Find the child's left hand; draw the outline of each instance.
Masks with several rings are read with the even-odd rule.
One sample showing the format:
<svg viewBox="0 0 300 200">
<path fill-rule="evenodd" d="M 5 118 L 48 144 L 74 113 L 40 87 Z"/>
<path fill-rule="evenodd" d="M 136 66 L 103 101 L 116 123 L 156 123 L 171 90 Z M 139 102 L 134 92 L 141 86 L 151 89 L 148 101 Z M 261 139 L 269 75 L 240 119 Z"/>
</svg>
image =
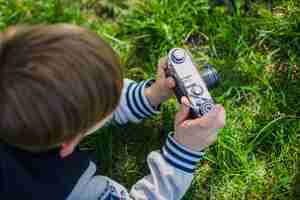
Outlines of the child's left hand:
<svg viewBox="0 0 300 200">
<path fill-rule="evenodd" d="M 145 95 L 149 100 L 152 106 L 156 107 L 163 102 L 169 99 L 173 94 L 173 89 L 175 86 L 175 80 L 171 77 L 166 77 L 165 68 L 166 70 L 167 64 L 167 59 L 166 57 L 159 59 L 159 63 L 157 69 L 157 73 L 155 82 L 149 87 L 145 89 Z"/>
</svg>

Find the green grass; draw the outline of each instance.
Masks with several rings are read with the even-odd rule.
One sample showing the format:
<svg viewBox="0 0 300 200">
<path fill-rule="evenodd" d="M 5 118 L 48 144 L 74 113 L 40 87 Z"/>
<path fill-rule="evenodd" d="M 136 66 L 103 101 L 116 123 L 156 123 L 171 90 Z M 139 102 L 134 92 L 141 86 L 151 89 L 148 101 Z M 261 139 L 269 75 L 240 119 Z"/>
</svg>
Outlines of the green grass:
<svg viewBox="0 0 300 200">
<path fill-rule="evenodd" d="M 213 64 L 219 72 L 222 80 L 220 86 L 212 92 L 217 102 L 223 104 L 227 112 L 227 125 L 220 133 L 218 141 L 207 150 L 206 159 L 200 163 L 191 188 L 184 199 L 194 200 L 215 199 L 219 200 L 238 199 L 290 200 L 300 198 L 300 158 L 300 38 L 300 4 L 298 0 L 273 1 L 272 12 L 268 8 L 268 4 L 258 0 L 246 14 L 243 9 L 243 1 L 237 1 L 238 12 L 231 14 L 222 7 L 217 7 L 208 14 L 209 6 L 207 0 L 115 0 L 111 1 L 83 0 L 0 0 L 0 30 L 17 23 L 27 23 L 31 24 L 65 22 L 77 24 L 92 29 L 109 42 L 121 56 L 124 74 L 128 77 L 137 80 L 153 77 L 159 57 L 164 56 L 171 47 L 184 46 L 190 49 L 199 66 L 207 62 Z M 162 113 L 137 125 L 131 124 L 126 127 L 112 127 L 102 130 L 86 139 L 82 144 L 82 149 L 95 151 L 95 156 L 99 164 L 99 172 L 113 178 L 129 187 L 148 172 L 146 166 L 146 156 L 150 151 L 160 148 L 167 133 L 173 129 L 173 121 L 177 106 L 174 98 L 162 105 Z M 193 44 L 187 43 L 186 38 L 190 35 L 197 41 Z"/>
</svg>

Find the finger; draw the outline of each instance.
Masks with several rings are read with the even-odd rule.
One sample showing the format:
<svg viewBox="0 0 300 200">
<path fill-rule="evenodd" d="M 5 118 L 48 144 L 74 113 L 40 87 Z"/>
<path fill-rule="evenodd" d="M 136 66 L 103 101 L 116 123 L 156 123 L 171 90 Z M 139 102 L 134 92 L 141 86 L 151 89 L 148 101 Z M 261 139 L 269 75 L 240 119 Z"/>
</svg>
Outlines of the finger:
<svg viewBox="0 0 300 200">
<path fill-rule="evenodd" d="M 219 129 L 224 127 L 225 126 L 226 114 L 224 107 L 220 105 L 217 106 L 220 106 L 220 111 L 218 113 L 216 122 L 215 127 L 217 128 L 213 128 L 212 131 L 215 135 L 218 135 L 219 131 Z"/>
<path fill-rule="evenodd" d="M 216 110 L 210 115 L 207 117 L 209 118 L 207 124 L 208 126 L 209 124 L 210 128 L 216 129 L 223 128 L 225 125 L 225 112 L 224 108 L 220 105 L 216 105 Z"/>
<path fill-rule="evenodd" d="M 161 59 L 160 57 L 159 64 L 157 65 L 161 66 L 161 68 L 165 69 L 167 66 L 167 57 L 162 57 Z"/>
<path fill-rule="evenodd" d="M 217 121 L 216 119 L 217 123 L 216 124 L 217 128 L 222 128 L 224 127 L 226 122 L 225 123 L 226 119 L 226 113 L 224 107 L 220 105 L 220 110 L 217 116 Z"/>
<path fill-rule="evenodd" d="M 192 120 L 190 124 L 193 126 L 196 126 L 204 128 L 218 128 L 219 124 L 219 122 L 217 121 L 219 113 L 221 110 L 220 106 L 218 105 L 216 105 L 213 110 L 210 111 L 210 112 L 199 118 Z"/>
<path fill-rule="evenodd" d="M 165 77 L 166 79 L 165 70 L 167 65 L 166 62 L 166 57 L 162 57 L 164 58 L 160 58 L 159 63 L 157 68 L 157 72 L 158 78 L 164 79 Z"/>
<path fill-rule="evenodd" d="M 189 115 L 189 112 L 190 108 L 186 103 L 182 103 L 181 105 L 180 103 L 180 109 L 178 113 L 176 115 L 175 119 L 175 123 L 176 125 L 181 123 L 187 119 Z M 186 101 L 185 98 L 187 97 L 182 97 L 181 102 L 185 102 Z"/>
<path fill-rule="evenodd" d="M 168 88 L 173 89 L 176 85 L 174 78 L 170 77 L 169 76 L 166 80 L 166 84 Z"/>
<path fill-rule="evenodd" d="M 181 97 L 181 103 L 187 105 L 185 106 L 191 107 L 191 105 L 189 100 L 186 96 L 182 96 L 184 97 Z"/>
</svg>

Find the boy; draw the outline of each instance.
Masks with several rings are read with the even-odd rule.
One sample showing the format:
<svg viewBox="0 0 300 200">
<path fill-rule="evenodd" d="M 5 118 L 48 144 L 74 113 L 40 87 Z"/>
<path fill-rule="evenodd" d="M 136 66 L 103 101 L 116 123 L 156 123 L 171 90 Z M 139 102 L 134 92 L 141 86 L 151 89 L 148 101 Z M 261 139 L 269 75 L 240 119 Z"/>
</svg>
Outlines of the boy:
<svg viewBox="0 0 300 200">
<path fill-rule="evenodd" d="M 159 112 L 159 105 L 172 95 L 172 89 L 175 85 L 174 80 L 165 78 L 164 69 L 164 60 L 159 64 L 157 78 L 155 82 L 149 80 L 138 83 L 127 79 L 123 80 L 118 59 L 111 47 L 99 38 L 96 34 L 77 26 L 61 24 L 56 25 L 22 26 L 12 27 L 0 36 L 0 107 L 0 138 L 1 142 L 0 147 L 1 160 L 0 165 L 0 189 L 1 199 L 56 199 L 78 200 L 115 199 L 160 199 L 169 200 L 182 198 L 191 183 L 196 163 L 202 158 L 202 150 L 215 141 L 216 137 L 214 130 L 223 127 L 225 122 L 225 113 L 222 106 L 218 106 L 204 117 L 192 120 L 188 119 L 189 110 L 187 98 L 183 98 L 181 107 L 175 118 L 175 134 L 170 134 L 162 151 L 157 151 L 150 153 L 147 160 L 151 173 L 136 183 L 129 192 L 122 186 L 107 177 L 101 176 L 95 176 L 96 166 L 84 152 L 80 152 L 77 147 L 79 142 L 85 137 L 101 127 L 109 121 L 114 121 L 119 124 L 125 124 L 129 121 L 136 122 Z"/>
</svg>

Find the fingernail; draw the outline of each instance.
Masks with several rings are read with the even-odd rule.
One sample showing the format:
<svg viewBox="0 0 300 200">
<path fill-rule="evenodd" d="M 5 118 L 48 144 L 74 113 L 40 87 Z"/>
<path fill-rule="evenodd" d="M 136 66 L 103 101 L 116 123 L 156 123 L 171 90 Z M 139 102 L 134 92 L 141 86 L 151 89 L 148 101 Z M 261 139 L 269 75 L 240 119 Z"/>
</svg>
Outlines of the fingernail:
<svg viewBox="0 0 300 200">
<path fill-rule="evenodd" d="M 187 97 L 182 97 L 182 100 L 181 98 L 182 103 L 189 107 L 191 106 L 190 102 L 188 101 Z"/>
</svg>

